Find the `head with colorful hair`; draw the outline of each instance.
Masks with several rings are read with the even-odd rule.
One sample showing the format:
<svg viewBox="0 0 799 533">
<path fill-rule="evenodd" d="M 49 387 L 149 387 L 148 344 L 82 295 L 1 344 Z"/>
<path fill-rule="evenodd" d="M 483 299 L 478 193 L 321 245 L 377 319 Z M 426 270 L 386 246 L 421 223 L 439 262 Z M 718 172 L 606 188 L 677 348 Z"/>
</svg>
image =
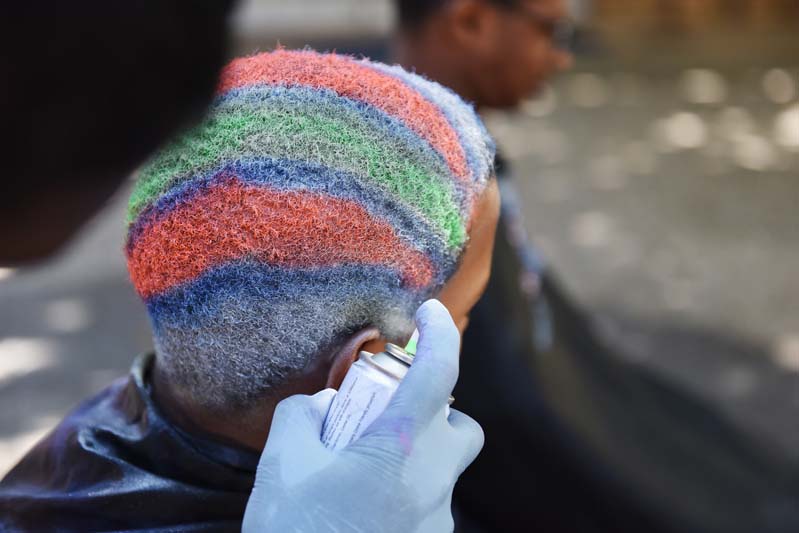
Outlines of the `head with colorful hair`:
<svg viewBox="0 0 799 533">
<path fill-rule="evenodd" d="M 472 108 L 444 87 L 396 67 L 334 54 L 280 50 L 235 60 L 223 70 L 214 102 L 203 122 L 164 149 L 141 171 L 129 204 L 126 252 L 131 280 L 147 307 L 153 329 L 158 364 L 178 394 L 210 409 L 246 408 L 272 389 L 279 387 L 364 328 L 376 327 L 386 339 L 399 341 L 411 334 L 414 308 L 429 297 L 451 292 L 449 307 L 456 318 L 475 303 L 487 278 L 497 205 L 492 173 L 494 145 Z"/>
</svg>

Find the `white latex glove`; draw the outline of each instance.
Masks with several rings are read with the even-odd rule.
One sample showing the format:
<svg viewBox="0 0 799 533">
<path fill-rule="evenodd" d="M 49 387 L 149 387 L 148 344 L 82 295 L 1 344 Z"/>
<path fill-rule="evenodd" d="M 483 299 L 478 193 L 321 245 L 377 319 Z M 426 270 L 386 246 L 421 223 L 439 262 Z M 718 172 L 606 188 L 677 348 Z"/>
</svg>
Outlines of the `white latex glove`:
<svg viewBox="0 0 799 533">
<path fill-rule="evenodd" d="M 262 532 L 445 533 L 454 529 L 450 506 L 454 484 L 462 472 L 476 457 L 485 441 L 480 426 L 468 416 L 453 409 L 446 418 L 445 406 L 457 380 L 460 336 L 446 308 L 436 300 L 429 300 L 416 313 L 416 324 L 420 334 L 415 360 L 383 414 L 352 444 L 336 452 L 327 449 L 320 440 L 323 423 L 336 392 L 330 388 L 312 396 L 296 395 L 283 400 L 277 406 L 267 442 L 258 467 L 254 488 L 247 506 L 243 524 L 244 533 Z"/>
</svg>

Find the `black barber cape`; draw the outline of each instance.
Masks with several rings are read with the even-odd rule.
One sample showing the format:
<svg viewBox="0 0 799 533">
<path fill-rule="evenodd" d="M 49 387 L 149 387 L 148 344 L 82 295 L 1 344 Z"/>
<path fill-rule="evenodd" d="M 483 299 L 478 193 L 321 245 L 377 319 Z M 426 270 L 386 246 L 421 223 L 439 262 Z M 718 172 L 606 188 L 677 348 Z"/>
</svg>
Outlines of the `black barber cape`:
<svg viewBox="0 0 799 533">
<path fill-rule="evenodd" d="M 242 518 L 252 488 L 259 454 L 191 436 L 166 421 L 152 401 L 148 381 L 154 357 L 150 354 L 136 359 L 129 377 L 118 380 L 70 414 L 0 482 L 0 532 L 73 532 L 116 531 L 201 532 L 240 531 Z"/>
<path fill-rule="evenodd" d="M 475 462 L 464 472 L 455 488 L 456 521 L 460 532 L 602 533 L 799 532 L 799 467 L 767 455 L 705 404 L 625 360 L 596 338 L 585 315 L 570 300 L 549 269 L 544 268 L 535 250 L 527 244 L 517 194 L 502 162 L 496 165 L 503 202 L 488 289 L 473 311 L 463 339 L 459 382 L 455 390 L 455 407 L 473 416 L 485 430 L 485 446 Z"/>
</svg>

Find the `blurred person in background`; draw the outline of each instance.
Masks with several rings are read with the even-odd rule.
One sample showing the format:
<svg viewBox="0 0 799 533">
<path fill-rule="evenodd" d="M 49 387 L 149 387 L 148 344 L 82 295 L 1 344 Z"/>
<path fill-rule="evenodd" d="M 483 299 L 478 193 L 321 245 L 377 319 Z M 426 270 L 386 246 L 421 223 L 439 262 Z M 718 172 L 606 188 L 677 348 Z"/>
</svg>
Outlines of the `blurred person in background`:
<svg viewBox="0 0 799 533">
<path fill-rule="evenodd" d="M 473 310 L 463 341 L 460 381 L 455 391 L 459 406 L 483 425 L 487 445 L 456 487 L 454 502 L 459 519 L 457 531 L 657 532 L 726 531 L 735 532 L 796 531 L 799 526 L 799 480 L 792 465 L 778 464 L 706 405 L 620 357 L 596 338 L 588 318 L 572 301 L 527 238 L 512 172 L 499 153 L 496 166 L 502 201 L 491 279 L 484 297 Z M 394 60 L 453 89 L 478 108 L 512 108 L 541 88 L 549 78 L 571 66 L 572 25 L 566 0 L 395 0 L 399 23 L 393 42 Z"/>
<path fill-rule="evenodd" d="M 0 21 L 0 70 L 5 74 L 0 86 L 0 108 L 10 134 L 0 149 L 5 166 L 0 206 L 0 265 L 14 265 L 44 259 L 55 253 L 102 206 L 133 170 L 173 133 L 201 117 L 212 96 L 218 73 L 228 53 L 228 18 L 233 9 L 234 0 L 207 2 L 176 0 L 111 3 L 94 0 L 76 2 L 12 3 Z"/>
</svg>

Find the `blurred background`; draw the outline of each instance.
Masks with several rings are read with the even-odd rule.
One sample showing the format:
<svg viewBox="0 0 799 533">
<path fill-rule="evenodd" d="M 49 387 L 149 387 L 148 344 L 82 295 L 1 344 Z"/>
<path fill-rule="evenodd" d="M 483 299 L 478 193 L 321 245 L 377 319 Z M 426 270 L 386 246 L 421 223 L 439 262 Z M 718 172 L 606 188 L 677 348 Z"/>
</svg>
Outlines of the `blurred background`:
<svg viewBox="0 0 799 533">
<path fill-rule="evenodd" d="M 799 283 L 795 274 L 799 265 L 799 101 L 799 3 L 794 0 L 585 0 L 573 3 L 579 27 L 576 67 L 515 112 L 489 112 L 486 118 L 503 154 L 513 162 L 530 234 L 548 262 L 619 354 L 709 401 L 738 426 L 777 453 L 799 461 Z M 56 258 L 34 268 L 0 271 L 0 477 L 76 403 L 126 373 L 135 354 L 152 348 L 145 312 L 128 282 L 122 251 L 126 189 Z M 394 15 L 390 0 L 250 0 L 241 2 L 234 25 L 236 55 L 271 49 L 279 42 L 288 47 L 304 46 L 385 57 Z"/>
</svg>

